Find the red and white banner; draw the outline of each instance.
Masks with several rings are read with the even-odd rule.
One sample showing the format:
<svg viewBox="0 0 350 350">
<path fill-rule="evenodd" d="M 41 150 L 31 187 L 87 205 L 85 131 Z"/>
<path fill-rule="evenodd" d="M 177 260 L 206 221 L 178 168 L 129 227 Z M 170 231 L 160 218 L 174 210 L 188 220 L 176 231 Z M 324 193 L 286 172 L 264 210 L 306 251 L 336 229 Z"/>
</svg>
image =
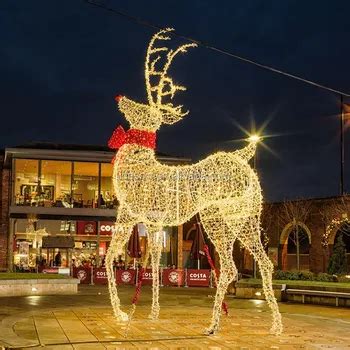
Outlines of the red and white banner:
<svg viewBox="0 0 350 350">
<path fill-rule="evenodd" d="M 152 270 L 150 269 L 146 269 L 143 274 L 142 280 L 142 284 L 145 285 L 152 285 L 153 281 L 153 277 Z M 141 270 L 140 268 L 139 273 Z"/>
<path fill-rule="evenodd" d="M 73 277 L 77 278 L 80 280 L 80 284 L 90 284 L 91 282 L 91 268 L 87 267 L 74 267 L 73 270 Z"/>
<path fill-rule="evenodd" d="M 188 269 L 187 272 L 187 286 L 197 286 L 208 287 L 210 283 L 210 275 L 211 271 L 210 270 L 202 269 L 196 270 L 198 269 Z"/>
<path fill-rule="evenodd" d="M 108 278 L 106 268 L 94 268 L 94 272 L 93 279 L 94 284 L 104 284 L 102 285 L 108 284 Z"/>
<path fill-rule="evenodd" d="M 184 271 L 180 269 L 164 269 L 163 272 L 163 285 L 166 286 L 183 286 L 184 284 Z"/>
<path fill-rule="evenodd" d="M 120 270 L 116 270 L 116 283 L 119 284 L 135 284 L 136 272 L 136 270 L 132 269 L 125 270 L 119 269 Z"/>
</svg>

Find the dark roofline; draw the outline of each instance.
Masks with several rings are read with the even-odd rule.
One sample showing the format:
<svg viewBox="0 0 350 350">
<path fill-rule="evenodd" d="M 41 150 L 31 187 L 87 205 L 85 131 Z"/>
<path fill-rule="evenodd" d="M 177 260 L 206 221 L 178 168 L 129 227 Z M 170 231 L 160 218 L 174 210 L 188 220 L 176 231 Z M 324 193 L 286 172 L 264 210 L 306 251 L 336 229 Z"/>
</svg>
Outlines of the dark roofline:
<svg viewBox="0 0 350 350">
<path fill-rule="evenodd" d="M 112 151 L 109 147 L 101 145 L 93 145 L 71 144 L 63 144 L 47 142 L 42 142 L 32 141 L 34 142 L 29 142 L 22 145 L 18 145 L 10 148 L 32 149 L 55 150 L 70 150 L 77 151 L 75 150 L 86 151 L 93 151 L 112 152 Z"/>
<path fill-rule="evenodd" d="M 323 197 L 304 198 L 290 199 L 283 200 L 279 201 L 271 202 L 266 201 L 263 203 L 267 204 L 276 205 L 281 204 L 285 202 L 300 202 L 315 201 L 319 202 L 320 201 L 325 201 L 334 199 L 345 198 L 346 200 L 350 200 L 350 194 L 346 194 L 342 195 L 339 195 Z"/>
<path fill-rule="evenodd" d="M 32 142 L 23 145 L 5 149 L 4 166 L 9 167 L 10 165 L 10 159 L 15 158 L 49 159 L 54 160 L 66 159 L 66 160 L 102 162 L 111 162 L 116 152 L 105 146 L 87 145 L 62 144 L 43 142 Z M 156 152 L 156 157 L 162 162 L 173 164 L 186 164 L 191 163 L 191 159 L 175 156 L 165 155 L 164 153 Z"/>
<path fill-rule="evenodd" d="M 80 144 L 64 144 L 48 142 L 33 141 L 22 145 L 18 145 L 10 148 L 32 149 L 53 150 L 61 150 L 84 151 L 88 151 L 107 152 L 114 153 L 116 152 L 107 146 L 102 145 Z M 189 159 L 185 157 L 176 156 L 156 151 L 156 156 L 161 157 L 178 159 L 180 160 L 184 159 L 188 161 Z"/>
</svg>

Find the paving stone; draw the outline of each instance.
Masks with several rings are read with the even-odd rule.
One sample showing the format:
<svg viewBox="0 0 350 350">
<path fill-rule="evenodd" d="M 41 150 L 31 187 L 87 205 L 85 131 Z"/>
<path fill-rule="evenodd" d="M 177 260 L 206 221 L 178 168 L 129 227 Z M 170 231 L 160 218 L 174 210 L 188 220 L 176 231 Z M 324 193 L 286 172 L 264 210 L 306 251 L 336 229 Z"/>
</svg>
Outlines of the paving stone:
<svg viewBox="0 0 350 350">
<path fill-rule="evenodd" d="M 106 290 L 102 287 L 85 286 L 78 296 L 48 296 L 36 298 L 34 306 L 32 299 L 22 297 L 0 298 L 0 344 L 20 348 L 37 344 L 37 349 L 163 349 L 284 349 L 350 349 L 350 314 L 349 309 L 290 304 L 280 304 L 284 325 L 284 333 L 278 337 L 269 334 L 271 316 L 268 308 L 264 302 L 255 303 L 249 300 L 239 300 L 232 298 L 226 298 L 229 305 L 229 316 L 222 316 L 220 332 L 213 336 L 205 336 L 203 332 L 210 322 L 212 311 L 212 299 L 208 298 L 212 289 L 169 289 L 161 290 L 161 308 L 160 319 L 156 321 L 148 320 L 151 298 L 150 289 L 145 288 L 131 323 L 118 322 L 114 319 Z M 121 288 L 121 297 L 125 312 L 130 311 L 130 296 L 133 292 L 133 288 Z"/>
</svg>

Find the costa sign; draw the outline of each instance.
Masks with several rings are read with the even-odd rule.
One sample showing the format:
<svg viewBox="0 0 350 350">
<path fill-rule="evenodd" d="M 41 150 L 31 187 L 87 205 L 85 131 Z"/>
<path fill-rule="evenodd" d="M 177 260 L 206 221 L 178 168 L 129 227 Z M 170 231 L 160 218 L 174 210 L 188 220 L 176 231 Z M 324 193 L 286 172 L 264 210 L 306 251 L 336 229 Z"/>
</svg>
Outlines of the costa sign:
<svg viewBox="0 0 350 350">
<path fill-rule="evenodd" d="M 117 270 L 116 273 L 116 280 L 117 284 L 135 284 L 136 270 L 129 269 L 127 270 Z"/>
<path fill-rule="evenodd" d="M 168 286 L 183 286 L 184 282 L 184 271 L 179 269 L 164 269 L 163 272 L 163 285 Z"/>
<path fill-rule="evenodd" d="M 210 283 L 210 270 L 206 270 L 202 269 L 198 270 L 192 269 L 188 269 L 187 272 L 187 285 L 190 286 L 199 286 L 208 287 Z"/>
<path fill-rule="evenodd" d="M 77 221 L 77 234 L 80 235 L 96 235 L 96 222 L 92 221 Z"/>
<path fill-rule="evenodd" d="M 94 269 L 94 274 L 93 278 L 94 284 L 108 284 L 108 278 L 106 268 L 98 268 Z"/>
<path fill-rule="evenodd" d="M 73 277 L 77 278 L 80 280 L 80 284 L 89 284 L 91 281 L 91 269 L 89 268 L 80 267 L 76 268 L 73 268 Z"/>
<path fill-rule="evenodd" d="M 153 277 L 152 270 L 150 269 L 146 269 L 143 274 L 142 279 L 142 284 L 147 285 L 151 285 L 153 281 Z M 140 269 L 139 271 L 141 271 Z"/>
<path fill-rule="evenodd" d="M 101 235 L 111 235 L 113 230 L 114 224 L 113 222 L 100 222 L 100 227 L 99 231 Z"/>
</svg>

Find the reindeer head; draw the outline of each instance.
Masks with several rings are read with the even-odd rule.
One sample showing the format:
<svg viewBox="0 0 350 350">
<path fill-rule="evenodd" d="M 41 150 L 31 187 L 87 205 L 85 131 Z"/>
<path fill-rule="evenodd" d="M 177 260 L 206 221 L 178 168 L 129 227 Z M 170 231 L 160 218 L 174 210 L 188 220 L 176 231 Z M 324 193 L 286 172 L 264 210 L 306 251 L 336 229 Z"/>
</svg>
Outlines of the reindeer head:
<svg viewBox="0 0 350 350">
<path fill-rule="evenodd" d="M 183 105 L 176 106 L 171 102 L 176 92 L 186 90 L 185 86 L 176 85 L 171 78 L 167 75 L 170 66 L 173 60 L 178 53 L 185 53 L 189 47 L 197 47 L 195 43 L 182 45 L 176 49 L 169 49 L 166 47 L 155 47 L 156 41 L 167 41 L 171 39 L 168 33 L 174 30 L 169 28 L 160 31 L 153 36 L 148 47 L 145 64 L 145 76 L 148 104 L 143 104 L 135 102 L 123 96 L 116 97 L 120 111 L 124 114 L 129 123 L 131 128 L 150 131 L 156 131 L 163 123 L 168 124 L 172 124 L 180 120 L 189 113 L 183 110 Z M 165 63 L 160 63 L 165 60 Z"/>
</svg>

